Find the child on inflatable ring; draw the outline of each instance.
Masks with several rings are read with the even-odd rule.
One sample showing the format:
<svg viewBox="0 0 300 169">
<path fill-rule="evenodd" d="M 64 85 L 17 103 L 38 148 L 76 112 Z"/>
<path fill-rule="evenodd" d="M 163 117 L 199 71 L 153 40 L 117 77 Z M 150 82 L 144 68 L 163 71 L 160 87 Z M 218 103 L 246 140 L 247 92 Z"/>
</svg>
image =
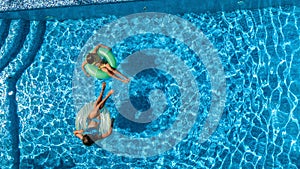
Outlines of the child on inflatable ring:
<svg viewBox="0 0 300 169">
<path fill-rule="evenodd" d="M 127 83 L 131 80 L 117 70 L 111 67 L 106 61 L 102 59 L 98 56 L 97 52 L 100 47 L 105 48 L 106 48 L 109 50 L 111 50 L 112 49 L 104 45 L 100 44 L 99 44 L 87 55 L 86 59 L 82 64 L 82 69 L 84 72 L 86 76 L 90 77 L 90 75 L 86 72 L 85 68 L 84 68 L 86 64 L 90 64 L 94 65 L 104 72 L 108 74 L 109 76 L 121 81 L 124 83 Z"/>
</svg>

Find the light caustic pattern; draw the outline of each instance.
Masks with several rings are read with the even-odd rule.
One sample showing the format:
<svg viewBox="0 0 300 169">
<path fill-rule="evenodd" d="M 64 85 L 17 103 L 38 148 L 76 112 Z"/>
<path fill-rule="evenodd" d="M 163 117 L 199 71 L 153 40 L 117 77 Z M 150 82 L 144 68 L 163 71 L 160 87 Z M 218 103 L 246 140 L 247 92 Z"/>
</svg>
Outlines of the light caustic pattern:
<svg viewBox="0 0 300 169">
<path fill-rule="evenodd" d="M 189 22 L 179 17 L 172 15 L 160 13 L 141 13 L 126 16 L 106 25 L 97 31 L 88 41 L 83 48 L 78 58 L 73 80 L 73 94 L 77 111 L 86 103 L 94 99 L 95 93 L 84 90 L 96 87 L 94 81 L 85 77 L 80 69 L 81 64 L 87 52 L 92 48 L 98 44 L 104 44 L 112 47 L 127 38 L 143 34 L 158 34 L 175 39 L 189 47 L 200 59 L 205 66 L 209 75 L 211 84 L 211 102 L 209 112 L 199 138 L 200 143 L 208 139 L 217 126 L 225 105 L 226 89 L 226 83 L 223 68 L 217 52 L 203 33 Z M 164 71 L 175 79 L 179 87 L 181 104 L 176 119 L 169 129 L 157 135 L 146 138 L 139 138 L 126 136 L 116 131 L 110 136 L 97 144 L 106 150 L 121 156 L 131 157 L 135 158 L 152 156 L 160 154 L 170 149 L 181 141 L 188 133 L 195 123 L 200 104 L 200 95 L 197 87 L 197 83 L 188 66 L 177 56 L 170 51 L 161 49 L 146 49 L 134 53 L 122 60 L 117 67 L 131 77 L 144 70 L 153 68 Z M 112 88 L 115 92 L 112 98 L 119 113 L 127 119 L 137 123 L 147 123 L 152 121 L 159 117 L 167 103 L 163 92 L 159 90 L 152 91 L 149 97 L 155 100 L 151 102 L 151 108 L 143 112 L 136 110 L 130 101 L 129 96 L 129 85 L 116 81 L 112 82 Z M 162 63 L 166 63 L 181 68 L 175 71 L 166 64 Z"/>
</svg>

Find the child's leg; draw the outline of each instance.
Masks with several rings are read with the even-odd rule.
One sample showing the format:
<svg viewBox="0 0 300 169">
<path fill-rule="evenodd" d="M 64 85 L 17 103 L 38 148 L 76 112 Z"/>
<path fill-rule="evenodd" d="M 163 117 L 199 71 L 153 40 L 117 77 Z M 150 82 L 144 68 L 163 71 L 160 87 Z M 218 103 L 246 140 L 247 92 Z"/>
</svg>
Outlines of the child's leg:
<svg viewBox="0 0 300 169">
<path fill-rule="evenodd" d="M 102 101 L 103 95 L 106 85 L 106 84 L 104 81 L 102 84 L 102 89 L 98 98 L 97 99 L 94 104 L 94 108 L 96 108 L 98 104 Z"/>
<path fill-rule="evenodd" d="M 109 64 L 105 64 L 105 66 L 107 69 L 115 74 L 116 74 L 120 75 L 126 79 L 129 79 L 127 77 L 117 70 L 112 68 Z"/>
<path fill-rule="evenodd" d="M 95 122 L 91 119 L 93 119 L 99 116 L 100 114 L 100 113 L 97 108 L 96 106 L 90 113 L 88 116 L 88 125 L 93 125 L 94 123 Z"/>
<path fill-rule="evenodd" d="M 97 110 L 102 109 L 104 107 L 105 103 L 109 97 L 113 94 L 114 91 L 112 90 L 110 90 L 107 95 L 97 106 Z"/>
<path fill-rule="evenodd" d="M 124 82 L 124 80 L 120 78 L 110 71 L 105 67 L 105 68 L 100 69 L 109 75 L 109 76 L 121 81 Z"/>
</svg>

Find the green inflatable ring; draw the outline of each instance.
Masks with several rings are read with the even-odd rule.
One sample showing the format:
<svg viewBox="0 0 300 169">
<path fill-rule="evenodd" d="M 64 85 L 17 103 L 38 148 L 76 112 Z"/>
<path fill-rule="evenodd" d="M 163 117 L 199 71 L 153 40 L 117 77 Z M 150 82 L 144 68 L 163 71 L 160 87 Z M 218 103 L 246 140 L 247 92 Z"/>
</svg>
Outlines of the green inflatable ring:
<svg viewBox="0 0 300 169">
<path fill-rule="evenodd" d="M 106 48 L 100 47 L 97 52 L 97 54 L 100 58 L 102 57 L 106 59 L 108 63 L 112 68 L 116 68 L 117 67 L 116 60 L 111 50 L 110 50 Z M 90 75 L 99 79 L 106 79 L 111 77 L 105 72 L 104 72 L 96 66 L 91 64 L 86 64 L 85 67 L 86 72 Z"/>
</svg>

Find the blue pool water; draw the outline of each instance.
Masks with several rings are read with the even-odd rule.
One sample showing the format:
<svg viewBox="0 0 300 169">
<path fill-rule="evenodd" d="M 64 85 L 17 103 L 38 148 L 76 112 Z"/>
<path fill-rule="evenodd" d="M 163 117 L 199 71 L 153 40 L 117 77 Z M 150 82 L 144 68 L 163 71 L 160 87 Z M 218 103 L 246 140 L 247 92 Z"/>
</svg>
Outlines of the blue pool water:
<svg viewBox="0 0 300 169">
<path fill-rule="evenodd" d="M 139 51 L 150 49 L 163 49 L 171 52 L 188 67 L 188 72 L 179 76 L 181 83 L 171 72 L 176 73 L 181 67 L 168 60 L 163 62 L 170 72 L 154 67 L 146 69 L 132 76 L 128 95 L 131 104 L 137 111 L 145 111 L 151 108 L 158 108 L 159 113 L 150 123 L 138 123 L 124 117 L 117 109 L 122 103 L 123 96 L 118 92 L 106 103 L 116 120 L 114 133 L 120 133 L 130 138 L 147 138 L 159 135 L 173 126 L 181 112 L 180 106 L 184 103 L 182 96 L 184 91 L 189 91 L 187 87 L 182 88 L 185 79 L 189 82 L 189 72 L 195 82 L 196 90 L 189 94 L 192 99 L 195 93 L 199 94 L 197 98 L 188 100 L 188 108 L 197 103 L 196 119 L 191 128 L 184 137 L 166 151 L 153 156 L 132 157 L 111 152 L 97 146 L 85 147 L 73 135 L 78 98 L 74 96 L 74 71 L 87 41 L 101 28 L 119 19 L 115 15 L 94 19 L 79 20 L 47 21 L 1 20 L 0 92 L 1 96 L 0 123 L 1 150 L 0 159 L 1 168 L 172 168 L 300 168 L 299 122 L 300 112 L 298 103 L 300 78 L 299 36 L 300 16 L 299 8 L 292 6 L 277 7 L 252 10 L 240 10 L 229 12 L 205 13 L 200 14 L 194 13 L 176 14 L 181 18 L 190 22 L 203 32 L 216 49 L 224 69 L 226 81 L 226 94 L 225 107 L 215 130 L 205 142 L 199 142 L 205 121 L 208 117 L 212 99 L 211 80 L 214 76 L 209 73 L 205 64 L 189 46 L 178 40 L 161 34 L 137 34 L 122 40 L 111 48 L 116 56 L 118 63 L 122 64 L 121 71 L 128 74 L 130 69 L 126 69 L 126 65 L 134 67 L 139 65 L 132 65 L 123 60 Z M 83 101 L 95 99 L 100 89 L 102 80 L 94 81 L 91 77 L 86 80 L 94 84 L 93 89 L 81 85 L 83 94 L 92 92 L 93 98 L 79 98 Z M 106 88 L 111 88 L 119 82 L 109 79 Z M 120 144 L 122 140 L 107 139 L 115 144 Z M 131 148 L 140 146 L 131 143 L 123 147 Z M 131 30 L 129 25 L 127 30 Z"/>
</svg>

